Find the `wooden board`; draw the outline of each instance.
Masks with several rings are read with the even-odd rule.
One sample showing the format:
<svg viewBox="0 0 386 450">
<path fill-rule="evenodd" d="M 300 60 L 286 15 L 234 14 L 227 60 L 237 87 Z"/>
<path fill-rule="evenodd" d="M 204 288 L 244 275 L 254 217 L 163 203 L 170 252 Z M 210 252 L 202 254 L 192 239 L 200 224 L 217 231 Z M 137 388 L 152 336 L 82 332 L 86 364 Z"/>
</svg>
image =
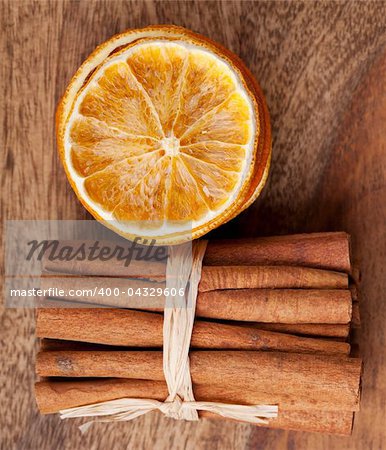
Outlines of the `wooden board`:
<svg viewBox="0 0 386 450">
<path fill-rule="evenodd" d="M 1 178 L 2 194 L 1 217 L 7 219 L 80 219 L 88 217 L 70 189 L 56 154 L 54 138 L 54 118 L 55 106 L 72 74 L 96 45 L 119 31 L 154 23 L 173 23 L 189 27 L 222 43 L 240 55 L 258 78 L 266 94 L 273 121 L 274 155 L 270 179 L 262 197 L 247 211 L 212 235 L 256 235 L 301 231 L 345 229 L 354 235 L 354 252 L 362 262 L 362 345 L 365 361 L 362 410 L 357 416 L 352 438 L 331 437 L 314 434 L 259 429 L 253 426 L 205 420 L 199 423 L 177 423 L 154 414 L 129 423 L 95 425 L 85 437 L 80 435 L 75 422 L 39 416 L 33 398 L 35 337 L 33 311 L 1 309 L 0 445 L 1 449 L 153 449 L 266 449 L 378 449 L 386 447 L 384 420 L 386 412 L 386 310 L 382 296 L 386 288 L 385 259 L 386 183 L 386 58 L 383 54 L 386 41 L 386 2 L 257 2 L 237 1 L 209 2 L 141 1 L 137 2 L 105 1 L 1 1 L 0 5 L 1 31 L 1 137 L 2 147 Z"/>
</svg>

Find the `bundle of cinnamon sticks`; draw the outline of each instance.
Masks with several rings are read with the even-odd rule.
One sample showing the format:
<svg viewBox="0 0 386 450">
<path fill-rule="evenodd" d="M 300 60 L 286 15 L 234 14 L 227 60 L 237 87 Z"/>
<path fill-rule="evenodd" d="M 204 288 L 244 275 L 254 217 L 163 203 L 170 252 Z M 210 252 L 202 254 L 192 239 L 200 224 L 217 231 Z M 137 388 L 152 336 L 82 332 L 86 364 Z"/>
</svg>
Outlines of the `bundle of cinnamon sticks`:
<svg viewBox="0 0 386 450">
<path fill-rule="evenodd" d="M 350 258 L 349 236 L 345 233 L 336 232 L 238 240 L 210 241 L 204 259 L 196 310 L 196 319 L 191 340 L 190 367 L 196 400 L 243 404 L 275 404 L 279 406 L 278 417 L 269 421 L 268 427 L 323 432 L 346 435 L 351 433 L 353 413 L 359 409 L 361 360 L 353 355 L 349 340 L 350 327 L 359 327 L 357 286 Z M 35 386 L 37 404 L 43 414 L 54 413 L 67 408 L 126 397 L 164 399 L 168 396 L 162 365 L 163 316 L 164 296 L 160 295 L 149 305 L 136 298 L 97 295 L 94 286 L 124 291 L 128 284 L 125 274 L 129 270 L 119 260 L 112 260 L 103 265 L 100 261 L 54 261 L 46 259 L 43 263 L 42 289 L 55 286 L 56 298 L 43 298 L 37 310 L 37 336 L 41 338 L 41 350 L 37 356 L 36 370 L 41 379 Z M 130 286 L 145 288 L 162 285 L 161 271 L 147 270 L 130 276 Z M 96 294 L 76 299 L 66 294 L 74 287 Z M 199 413 L 205 418 L 210 413 Z"/>
</svg>

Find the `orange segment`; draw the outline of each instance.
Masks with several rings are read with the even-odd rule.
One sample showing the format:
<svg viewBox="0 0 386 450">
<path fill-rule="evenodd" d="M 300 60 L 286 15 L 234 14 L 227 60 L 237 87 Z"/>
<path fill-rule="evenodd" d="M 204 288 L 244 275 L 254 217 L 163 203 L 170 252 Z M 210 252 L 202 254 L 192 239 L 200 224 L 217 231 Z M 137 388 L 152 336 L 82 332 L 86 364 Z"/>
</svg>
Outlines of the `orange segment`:
<svg viewBox="0 0 386 450">
<path fill-rule="evenodd" d="M 88 176 L 96 172 L 104 169 L 113 163 L 144 154 L 161 148 L 158 141 L 148 138 L 130 136 L 118 130 L 109 128 L 105 123 L 92 118 L 78 118 L 73 124 L 70 133 L 72 143 L 71 150 L 71 157 L 72 163 L 76 171 L 83 176 Z"/>
<path fill-rule="evenodd" d="M 110 127 L 104 122 L 91 117 L 78 116 L 71 125 L 70 132 L 70 137 L 73 142 L 87 147 L 95 145 L 98 142 L 107 139 L 118 139 L 127 137 L 127 134 L 117 129 Z"/>
<path fill-rule="evenodd" d="M 179 157 L 173 159 L 172 164 L 171 180 L 170 184 L 167 216 L 169 221 L 193 221 L 198 219 L 207 213 L 209 209 L 201 196 L 196 182 Z"/>
<path fill-rule="evenodd" d="M 224 70 L 224 63 L 214 59 L 207 53 L 196 51 L 192 51 L 189 55 L 188 61 L 181 92 L 178 117 L 174 129 L 174 133 L 178 138 L 192 125 L 203 116 L 227 99 L 231 93 L 236 90 L 236 85 L 234 80 L 230 73 Z"/>
<path fill-rule="evenodd" d="M 113 211 L 117 205 L 123 201 L 126 193 L 130 190 L 135 188 L 138 183 L 145 177 L 156 164 L 159 159 L 164 155 L 164 151 L 159 151 L 135 158 L 128 159 L 111 165 L 104 170 L 86 178 L 84 185 L 86 191 L 91 199 L 108 211 Z"/>
<path fill-rule="evenodd" d="M 164 155 L 154 166 L 138 183 L 133 189 L 128 191 L 122 200 L 114 210 L 113 213 L 116 218 L 121 221 L 149 221 L 155 227 L 160 226 L 165 218 L 165 212 L 167 200 L 167 183 L 171 166 L 170 157 Z"/>
<path fill-rule="evenodd" d="M 225 101 L 202 117 L 180 137 L 182 146 L 205 141 L 215 140 L 227 143 L 246 145 L 250 140 L 253 134 L 251 119 L 251 112 L 247 100 L 239 93 L 233 93 Z"/>
<path fill-rule="evenodd" d="M 88 89 L 84 98 L 79 107 L 79 113 L 84 116 L 88 117 L 92 117 L 104 122 L 110 127 L 115 127 L 122 131 L 135 136 L 141 135 L 156 138 L 162 138 L 163 134 L 158 118 L 141 85 L 139 85 L 126 63 L 120 61 L 109 66 L 103 71 L 103 76 L 99 78 L 97 84 L 92 84 Z"/>
<path fill-rule="evenodd" d="M 186 146 L 181 146 L 180 149 L 181 153 L 186 154 L 199 160 L 213 164 L 224 170 L 237 171 L 242 170 L 246 152 L 244 147 L 239 145 L 225 143 L 217 141 L 206 141 L 199 143 Z"/>
<path fill-rule="evenodd" d="M 184 64 L 188 54 L 186 50 L 181 46 L 175 45 L 164 46 L 157 43 L 141 46 L 128 57 L 127 61 L 133 73 L 137 79 L 142 85 L 149 96 L 157 112 L 165 135 L 169 137 L 177 112 L 180 87 L 184 70 Z"/>
<path fill-rule="evenodd" d="M 181 155 L 181 159 L 190 172 L 194 177 L 202 197 L 211 210 L 216 210 L 227 200 L 230 194 L 234 189 L 239 179 L 239 174 L 236 172 L 231 172 L 222 170 L 218 166 L 204 162 L 186 155 Z"/>
</svg>

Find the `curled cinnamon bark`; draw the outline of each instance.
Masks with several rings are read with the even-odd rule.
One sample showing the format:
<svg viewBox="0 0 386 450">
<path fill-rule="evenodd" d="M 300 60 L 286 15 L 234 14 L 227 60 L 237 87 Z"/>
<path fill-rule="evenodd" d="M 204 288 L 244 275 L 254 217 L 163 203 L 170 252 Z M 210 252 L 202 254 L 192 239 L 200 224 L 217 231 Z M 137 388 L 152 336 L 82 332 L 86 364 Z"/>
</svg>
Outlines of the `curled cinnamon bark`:
<svg viewBox="0 0 386 450">
<path fill-rule="evenodd" d="M 191 351 L 190 356 L 190 368 L 193 383 L 211 385 L 211 394 L 213 402 L 217 400 L 217 393 L 226 392 L 241 404 L 252 401 L 257 404 L 278 404 L 281 408 L 299 410 L 306 409 L 356 411 L 359 406 L 359 383 L 361 371 L 361 360 L 356 358 L 326 356 L 277 352 L 235 351 Z M 36 368 L 38 375 L 45 377 L 111 377 L 141 379 L 164 381 L 162 352 L 156 351 L 48 351 L 37 354 Z"/>
<path fill-rule="evenodd" d="M 251 238 L 247 239 L 213 240 L 209 241 L 204 260 L 204 265 L 279 265 L 304 266 L 339 271 L 349 273 L 351 268 L 350 255 L 350 236 L 344 232 L 327 232 L 325 233 L 315 233 L 270 237 Z"/>
<path fill-rule="evenodd" d="M 249 265 L 282 265 L 311 267 L 349 273 L 351 269 L 350 254 L 350 239 L 348 234 L 343 232 L 326 232 L 270 237 L 265 237 L 241 239 L 217 240 L 209 241 L 203 262 L 204 266 Z M 108 263 L 97 258 L 93 261 L 78 258 L 66 259 L 52 258 L 52 245 L 43 255 L 43 270 L 65 273 L 77 273 L 87 275 L 114 276 L 130 276 L 148 271 L 149 276 L 157 277 L 165 273 L 165 264 L 154 257 L 154 252 L 150 252 L 153 259 L 151 263 L 140 260 L 132 260 L 129 264 L 116 253 L 115 257 L 109 258 Z M 85 243 L 85 256 L 89 256 L 94 242 L 63 241 L 58 243 L 54 253 L 58 254 L 63 253 L 63 248 L 77 249 L 81 243 Z M 98 246 L 113 249 L 119 244 L 112 242 L 98 242 Z"/>
<path fill-rule="evenodd" d="M 160 381 L 117 379 L 69 381 L 41 381 L 35 384 L 35 395 L 39 410 L 43 414 L 49 414 L 56 413 L 63 409 L 127 397 L 140 398 L 153 398 L 160 401 L 164 401 L 168 394 L 166 384 Z M 298 411 L 280 409 L 280 413 L 277 418 L 270 420 L 266 427 L 346 435 L 351 433 L 353 413 L 344 411 L 316 411 L 312 410 Z M 207 386 L 194 385 L 196 400 L 207 401 L 212 400 Z M 218 394 L 218 400 L 227 403 L 233 402 L 231 397 L 224 391 Z M 223 417 L 205 412 L 201 412 L 200 417 L 223 420 Z M 253 404 L 253 396 L 249 404 Z"/>
<path fill-rule="evenodd" d="M 43 414 L 57 413 L 61 410 L 87 404 L 91 404 L 121 398 L 151 398 L 161 401 L 165 400 L 168 394 L 165 381 L 157 381 L 126 379 L 99 379 L 97 380 L 67 381 L 42 381 L 35 384 L 35 395 L 39 410 Z M 264 427 L 347 435 L 351 433 L 353 413 L 344 411 L 288 410 L 280 407 L 280 413 L 277 418 L 271 420 Z M 195 385 L 194 388 L 196 401 L 212 401 L 211 386 L 201 385 Z M 216 393 L 217 400 L 226 403 L 234 402 L 239 403 L 233 394 L 229 395 L 225 389 Z M 203 412 L 199 416 L 223 420 L 222 417 Z M 253 404 L 253 395 L 246 404 Z"/>
<path fill-rule="evenodd" d="M 100 308 L 95 309 L 87 308 L 83 309 L 65 308 L 47 308 L 38 310 L 37 317 L 36 333 L 38 337 L 95 343 L 117 346 L 138 347 L 155 347 L 161 348 L 163 343 L 163 316 L 159 314 L 138 311 Z M 301 353 L 336 354 L 350 354 L 350 345 L 344 342 L 301 337 L 288 334 L 261 330 L 254 327 L 245 327 L 197 320 L 194 326 L 191 344 L 193 348 L 220 349 L 269 350 L 275 350 Z"/>
<path fill-rule="evenodd" d="M 351 321 L 352 309 L 351 291 L 343 289 L 223 289 L 198 293 L 196 311 L 196 316 L 215 319 L 275 323 L 300 324 L 324 323 L 329 324 L 346 324 Z M 118 296 L 89 295 L 78 300 L 88 303 L 93 303 L 122 308 L 139 309 L 162 312 L 164 307 L 166 297 L 162 294 L 154 297 L 130 296 L 125 293 Z M 116 280 L 107 278 L 102 281 L 86 278 L 73 279 L 59 278 L 49 284 L 42 280 L 45 287 L 53 285 L 67 293 L 71 287 L 91 292 L 100 284 L 113 289 L 116 284 Z M 41 305 L 54 306 L 55 302 L 42 302 Z M 68 300 L 74 299 L 66 294 L 61 297 Z M 122 286 L 120 290 L 126 293 L 127 287 Z M 77 305 L 70 303 L 69 308 Z"/>
</svg>

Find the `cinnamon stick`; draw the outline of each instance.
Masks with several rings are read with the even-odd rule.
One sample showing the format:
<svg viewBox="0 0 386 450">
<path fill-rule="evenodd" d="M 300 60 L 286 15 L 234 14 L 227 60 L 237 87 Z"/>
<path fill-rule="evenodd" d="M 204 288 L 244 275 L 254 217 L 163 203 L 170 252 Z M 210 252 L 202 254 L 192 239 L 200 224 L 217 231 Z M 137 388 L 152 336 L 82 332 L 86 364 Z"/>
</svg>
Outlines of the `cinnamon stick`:
<svg viewBox="0 0 386 450">
<path fill-rule="evenodd" d="M 42 381 L 35 384 L 35 395 L 38 407 L 42 414 L 56 413 L 64 409 L 121 398 L 151 398 L 162 401 L 168 396 L 166 384 L 161 381 L 157 381 L 122 379 L 102 379 L 104 380 L 60 381 Z M 328 433 L 346 435 L 350 434 L 352 422 L 352 413 L 343 411 L 320 411 L 308 410 L 304 411 L 286 410 L 280 408 L 278 417 L 269 421 L 264 427 Z M 195 398 L 199 401 L 214 401 L 207 386 L 194 385 Z M 232 401 L 227 395 L 226 391 L 217 392 L 217 400 L 227 403 Z M 200 417 L 207 417 L 223 419 L 219 416 L 204 412 L 200 412 Z M 246 404 L 254 404 L 253 396 Z"/>
<path fill-rule="evenodd" d="M 82 341 L 64 340 L 52 338 L 40 338 L 40 351 L 61 350 L 80 350 L 84 351 L 97 350 L 103 351 L 130 350 L 135 350 L 135 348 L 124 346 L 114 346 L 107 344 L 90 343 Z M 295 352 L 298 353 L 325 354 L 329 354 L 335 356 L 352 355 L 352 340 L 350 344 L 346 343 L 339 350 L 332 344 L 331 351 L 317 350 L 316 352 L 312 350 L 306 351 L 301 350 Z M 318 339 L 318 340 L 323 340 L 334 343 L 334 341 L 326 339 Z M 342 341 L 336 341 L 340 343 L 345 343 Z M 279 352 L 283 350 L 275 350 Z"/>
<path fill-rule="evenodd" d="M 38 310 L 37 314 L 36 333 L 38 337 L 69 340 L 117 346 L 138 347 L 150 347 L 161 348 L 163 344 L 163 316 L 158 314 L 131 310 L 103 309 L 46 308 Z M 196 320 L 194 325 L 191 344 L 192 348 L 222 349 L 273 350 L 303 353 L 309 353 L 339 355 L 349 354 L 351 348 L 347 343 L 328 340 L 300 337 L 287 334 L 260 330 L 253 327 L 247 327 Z"/>
<path fill-rule="evenodd" d="M 298 288 L 321 289 L 348 289 L 348 275 L 343 273 L 318 269 L 304 267 L 282 266 L 214 266 L 203 268 L 199 287 L 199 291 L 208 291 L 220 289 L 232 289 L 255 288 L 275 289 L 279 288 L 284 289 Z"/>
<path fill-rule="evenodd" d="M 317 355 L 246 351 L 191 351 L 190 356 L 190 369 L 193 383 L 207 385 L 212 397 L 216 398 L 216 393 L 226 391 L 229 398 L 235 398 L 243 404 L 253 394 L 253 404 L 278 404 L 280 408 L 299 410 L 307 409 L 355 411 L 359 408 L 359 390 L 361 367 L 360 359 L 344 357 L 334 357 Z M 49 351 L 38 353 L 36 363 L 37 374 L 44 377 L 56 376 L 61 377 L 110 377 L 144 379 L 159 381 L 164 380 L 162 351 Z"/>
<path fill-rule="evenodd" d="M 207 249 L 204 260 L 204 265 L 280 265 L 303 266 L 333 270 L 349 273 L 351 268 L 350 255 L 350 239 L 348 234 L 343 232 L 327 232 L 282 236 L 227 240 L 210 240 Z"/>
<path fill-rule="evenodd" d="M 46 244 L 46 248 L 40 246 L 36 251 L 36 255 L 41 257 L 43 271 L 56 272 L 64 274 L 78 274 L 96 276 L 105 276 L 142 277 L 145 272 L 148 278 L 157 280 L 159 277 L 165 278 L 166 269 L 167 247 L 154 247 L 142 246 L 142 250 L 139 251 L 131 249 L 133 243 L 129 241 L 119 242 L 98 240 L 94 241 L 88 240 L 70 241 L 72 240 L 63 240 L 61 241 L 52 241 Z M 136 249 L 139 249 L 138 244 L 135 244 Z"/>
<path fill-rule="evenodd" d="M 330 338 L 345 339 L 349 336 L 350 324 L 343 324 L 305 323 L 298 324 L 298 323 L 291 324 L 283 323 L 270 323 L 243 321 L 232 321 L 231 324 L 242 326 L 250 326 L 258 329 L 295 335 L 304 336 L 311 336 L 325 338 Z M 74 308 L 78 309 L 83 308 L 87 309 L 90 308 L 90 303 L 71 302 L 64 300 L 43 298 L 37 300 L 35 307 L 44 309 L 49 308 Z M 162 307 L 154 308 L 147 308 L 138 306 L 137 304 L 136 309 L 156 311 L 162 312 Z M 114 306 L 114 302 L 110 302 L 109 306 Z M 116 306 L 123 307 L 122 303 Z M 197 313 L 195 317 L 200 317 Z M 94 306 L 100 308 L 97 304 Z"/>
<path fill-rule="evenodd" d="M 348 289 L 348 274 L 304 267 L 278 266 L 211 266 L 203 267 L 199 287 L 200 292 L 222 289 L 242 289 L 246 288 L 283 289 L 299 288 L 318 289 Z M 135 289 L 140 287 L 155 288 L 165 286 L 152 282 L 144 282 L 138 279 L 128 278 L 94 277 L 57 277 L 44 274 L 41 280 L 41 289 L 63 286 L 67 289 L 74 288 L 79 289 L 90 285 L 89 289 L 93 289 L 97 286 L 101 288 L 118 288 L 122 290 L 130 288 Z"/>
<path fill-rule="evenodd" d="M 209 241 L 203 262 L 204 266 L 217 265 L 278 265 L 301 266 L 332 270 L 349 273 L 351 268 L 349 235 L 343 232 L 326 232 L 270 237 L 264 237 L 243 239 L 213 240 Z M 80 241 L 86 245 L 85 259 L 81 260 L 75 258 L 67 260 L 53 259 L 51 255 L 51 248 L 43 255 L 43 266 L 45 270 L 88 275 L 113 276 L 129 276 L 148 271 L 150 276 L 158 276 L 165 273 L 164 262 L 154 261 L 149 262 L 138 260 L 132 260 L 129 265 L 117 255 L 106 262 L 99 259 L 89 262 L 90 247 L 94 242 Z M 60 253 L 64 247 L 78 248 L 80 243 L 75 241 L 60 241 L 55 253 Z M 114 242 L 100 242 L 99 247 L 105 246 L 113 249 L 118 244 Z"/>
<path fill-rule="evenodd" d="M 300 289 L 296 290 L 284 289 L 256 289 L 228 289 L 199 292 L 197 299 L 196 316 L 217 319 L 280 323 L 312 323 L 341 324 L 348 323 L 351 319 L 351 313 L 352 303 L 350 291 L 346 289 Z M 109 306 L 158 311 L 162 311 L 166 300 L 161 289 L 161 295 L 152 296 L 128 295 L 128 286 L 132 285 L 126 280 L 111 278 L 84 277 L 75 279 L 66 277 L 51 279 L 41 278 L 41 289 L 47 290 L 54 285 L 57 291 L 62 290 L 64 295 L 55 294 L 60 298 L 74 300 L 68 293 L 74 288 L 88 294 L 79 299 L 86 302 L 101 303 Z M 109 289 L 113 290 L 119 286 L 119 296 L 108 296 L 99 294 Z M 145 284 L 140 292 L 144 292 Z"/>
<path fill-rule="evenodd" d="M 231 320 L 265 322 L 274 323 L 299 324 L 321 323 L 330 324 L 344 324 L 350 322 L 352 304 L 350 291 L 346 290 L 291 290 L 281 289 L 275 290 L 253 289 L 244 289 L 242 290 L 218 290 L 200 293 L 197 300 L 196 314 L 202 317 Z"/>
</svg>

